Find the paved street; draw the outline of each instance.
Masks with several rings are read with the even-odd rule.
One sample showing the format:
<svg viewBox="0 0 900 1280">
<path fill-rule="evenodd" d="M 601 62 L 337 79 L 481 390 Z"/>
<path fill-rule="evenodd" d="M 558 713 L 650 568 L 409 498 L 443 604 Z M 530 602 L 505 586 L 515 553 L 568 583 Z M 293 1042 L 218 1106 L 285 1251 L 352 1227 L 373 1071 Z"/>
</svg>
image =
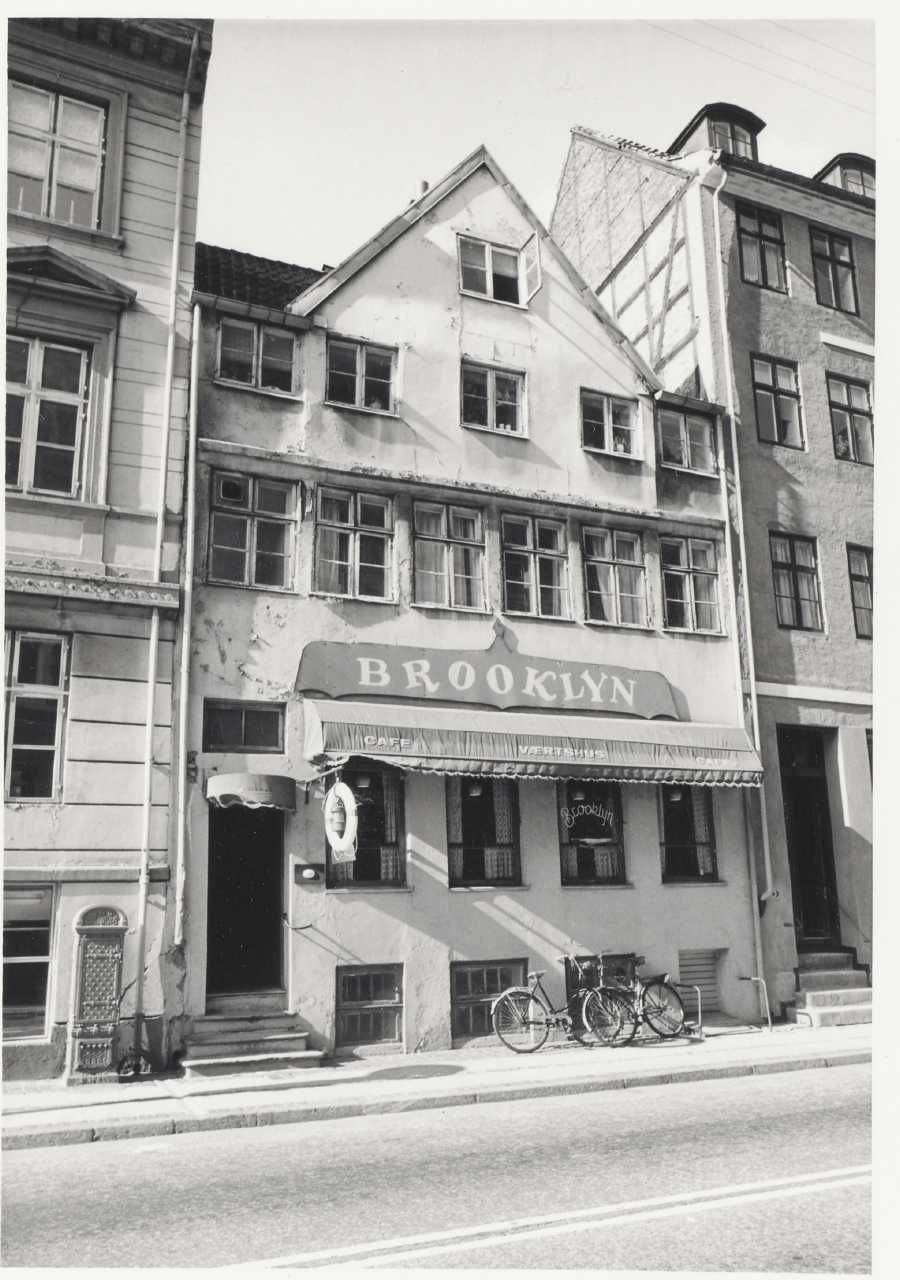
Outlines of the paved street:
<svg viewBox="0 0 900 1280">
<path fill-rule="evenodd" d="M 81 1266 L 365 1265 L 398 1267 L 567 1268 L 838 1272 L 869 1270 L 869 1067 L 852 1066 L 413 1113 L 5 1153 L 3 1261 L 8 1265 Z"/>
</svg>

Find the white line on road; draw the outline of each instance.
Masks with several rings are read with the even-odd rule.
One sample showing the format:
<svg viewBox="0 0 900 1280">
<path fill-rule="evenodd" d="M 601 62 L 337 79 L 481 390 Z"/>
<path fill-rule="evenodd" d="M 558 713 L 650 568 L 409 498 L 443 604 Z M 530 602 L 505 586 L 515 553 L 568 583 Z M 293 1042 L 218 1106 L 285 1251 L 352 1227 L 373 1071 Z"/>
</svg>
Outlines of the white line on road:
<svg viewBox="0 0 900 1280">
<path fill-rule="evenodd" d="M 578 1228 L 582 1219 L 599 1219 L 588 1223 L 587 1228 L 602 1225 L 607 1221 L 639 1220 L 639 1216 L 655 1216 L 667 1212 L 683 1213 L 696 1208 L 718 1207 L 724 1204 L 785 1194 L 810 1192 L 868 1181 L 871 1177 L 871 1164 L 828 1170 L 783 1178 L 729 1185 L 673 1195 L 602 1205 L 581 1209 L 402 1237 L 261 1260 L 231 1264 L 219 1269 L 276 1268 L 324 1263 L 370 1254 L 380 1255 L 358 1265 L 393 1261 L 404 1255 L 394 1253 L 386 1256 L 383 1251 L 450 1243 L 432 1252 L 442 1252 L 455 1243 L 458 1249 L 488 1243 L 487 1236 L 501 1238 L 510 1234 L 527 1231 L 529 1235 Z M 415 1256 L 425 1255 L 412 1248 Z"/>
</svg>

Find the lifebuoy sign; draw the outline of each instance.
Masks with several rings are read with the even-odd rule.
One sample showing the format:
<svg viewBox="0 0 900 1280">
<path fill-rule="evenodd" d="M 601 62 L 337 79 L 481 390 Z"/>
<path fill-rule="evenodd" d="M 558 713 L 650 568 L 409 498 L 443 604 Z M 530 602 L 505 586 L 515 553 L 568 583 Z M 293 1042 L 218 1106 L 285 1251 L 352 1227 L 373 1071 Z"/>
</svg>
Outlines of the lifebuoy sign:
<svg viewBox="0 0 900 1280">
<path fill-rule="evenodd" d="M 327 791 L 324 802 L 324 816 L 325 834 L 332 852 L 332 860 L 336 862 L 354 861 L 356 854 L 356 839 L 358 824 L 358 812 L 355 798 L 351 789 L 345 783 L 337 782 Z"/>
</svg>

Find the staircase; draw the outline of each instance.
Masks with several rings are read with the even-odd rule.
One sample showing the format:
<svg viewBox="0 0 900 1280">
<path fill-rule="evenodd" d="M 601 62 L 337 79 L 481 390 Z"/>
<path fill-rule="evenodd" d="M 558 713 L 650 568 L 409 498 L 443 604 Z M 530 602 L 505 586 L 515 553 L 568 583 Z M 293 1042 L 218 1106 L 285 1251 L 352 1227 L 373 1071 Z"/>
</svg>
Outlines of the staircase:
<svg viewBox="0 0 900 1280">
<path fill-rule="evenodd" d="M 872 991 L 867 967 L 857 964 L 855 951 L 851 949 L 799 952 L 796 973 L 797 990 L 794 1004 L 785 1006 L 786 1021 L 819 1027 L 868 1023 L 872 1022 Z"/>
<path fill-rule="evenodd" d="M 216 1013 L 196 1018 L 192 1032 L 186 1043 L 186 1053 L 181 1062 L 186 1078 L 194 1079 L 253 1071 L 307 1068 L 320 1066 L 325 1053 L 307 1048 L 307 1034 L 298 1027 L 295 1015 L 281 1012 L 235 1013 L 230 1014 Z"/>
</svg>

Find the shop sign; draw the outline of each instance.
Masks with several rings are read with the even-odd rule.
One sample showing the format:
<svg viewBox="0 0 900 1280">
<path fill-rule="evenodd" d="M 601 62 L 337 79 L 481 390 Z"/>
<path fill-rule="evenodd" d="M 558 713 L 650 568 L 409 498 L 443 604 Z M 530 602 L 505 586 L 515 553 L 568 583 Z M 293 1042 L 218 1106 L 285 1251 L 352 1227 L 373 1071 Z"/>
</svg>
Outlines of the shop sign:
<svg viewBox="0 0 900 1280">
<path fill-rule="evenodd" d="M 329 697 L 363 696 L 478 704 L 502 708 L 538 708 L 543 710 L 608 712 L 646 718 L 663 717 L 679 719 L 670 683 L 658 672 L 589 663 L 534 657 L 518 653 L 502 627 L 489 649 L 478 651 L 446 650 L 372 644 L 347 644 L 323 641 L 310 642 L 303 648 L 298 676 L 298 693 L 319 693 Z"/>
</svg>

